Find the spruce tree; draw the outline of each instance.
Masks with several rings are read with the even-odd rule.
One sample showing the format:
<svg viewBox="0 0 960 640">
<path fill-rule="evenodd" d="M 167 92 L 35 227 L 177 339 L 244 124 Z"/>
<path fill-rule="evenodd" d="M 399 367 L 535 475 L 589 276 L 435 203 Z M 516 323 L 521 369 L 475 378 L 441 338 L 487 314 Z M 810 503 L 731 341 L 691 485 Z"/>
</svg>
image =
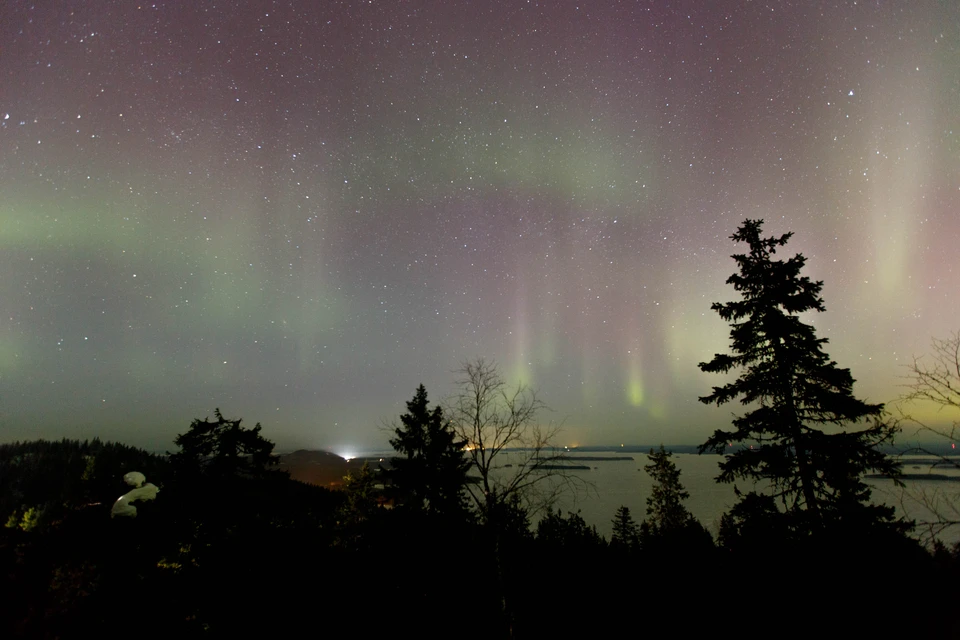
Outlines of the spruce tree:
<svg viewBox="0 0 960 640">
<path fill-rule="evenodd" d="M 646 517 L 639 527 L 639 539 L 641 548 L 647 553 L 656 556 L 673 556 L 681 553 L 687 561 L 694 561 L 713 549 L 712 536 L 682 503 L 690 497 L 680 481 L 680 472 L 671 458 L 672 454 L 661 445 L 658 451 L 651 449 L 648 454 L 649 464 L 644 466 L 644 470 L 652 479 L 651 495 L 647 499 Z"/>
<path fill-rule="evenodd" d="M 823 283 L 801 275 L 806 260 L 800 253 L 784 261 L 773 258 L 793 234 L 761 238 L 762 220 L 747 220 L 731 238 L 747 244 L 750 253 L 732 255 L 739 268 L 727 281 L 743 298 L 737 301 L 713 304 L 711 308 L 730 324 L 731 354 L 716 354 L 711 361 L 698 365 L 703 372 L 724 374 L 738 370 L 741 376 L 699 399 L 704 403 L 719 405 L 737 399 L 750 410 L 732 420 L 733 430 L 718 429 L 699 449 L 726 455 L 717 481 L 728 482 L 744 479 L 758 483 L 759 494 L 752 490 L 731 513 L 738 518 L 762 510 L 767 518 L 772 507 L 788 517 L 790 531 L 805 534 L 836 524 L 869 526 L 893 523 L 893 507 L 869 504 L 870 490 L 861 478 L 870 471 L 896 477 L 897 467 L 879 449 L 883 443 L 891 442 L 898 428 L 884 419 L 883 404 L 869 404 L 852 395 L 853 379 L 849 370 L 840 368 L 823 350 L 828 339 L 817 337 L 814 327 L 801 321 L 800 314 L 826 310 L 820 295 Z M 860 430 L 849 429 L 851 424 L 864 424 Z"/>
<path fill-rule="evenodd" d="M 670 458 L 672 454 L 661 445 L 659 451 L 651 449 L 648 454 L 649 464 L 644 466 L 644 470 L 653 480 L 651 495 L 647 498 L 646 523 L 656 535 L 663 535 L 679 531 L 689 526 L 695 519 L 682 503 L 690 496 L 680 481 L 680 472 Z"/>
<path fill-rule="evenodd" d="M 390 476 L 401 502 L 409 507 L 425 510 L 432 513 L 450 515 L 464 515 L 468 510 L 464 489 L 467 471 L 470 465 L 464 454 L 465 441 L 458 440 L 449 422 L 444 419 L 442 408 L 438 405 L 429 410 L 426 390 L 422 384 L 416 390 L 414 398 L 406 403 L 408 412 L 400 417 L 402 426 L 395 428 L 396 437 L 389 442 L 402 457 L 395 457 L 390 461 L 393 468 Z"/>
<path fill-rule="evenodd" d="M 620 505 L 612 521 L 613 525 L 610 543 L 611 548 L 627 551 L 633 551 L 639 547 L 640 533 L 639 527 L 633 518 L 628 507 Z"/>
</svg>

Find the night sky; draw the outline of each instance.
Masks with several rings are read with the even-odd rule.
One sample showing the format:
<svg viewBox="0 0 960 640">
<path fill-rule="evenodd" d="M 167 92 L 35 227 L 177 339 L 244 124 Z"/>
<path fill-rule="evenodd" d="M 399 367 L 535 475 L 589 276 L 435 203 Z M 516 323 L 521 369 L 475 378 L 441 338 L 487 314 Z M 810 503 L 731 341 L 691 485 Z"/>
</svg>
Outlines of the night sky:
<svg viewBox="0 0 960 640">
<path fill-rule="evenodd" d="M 497 361 L 508 381 L 530 383 L 553 410 L 543 417 L 564 424 L 564 444 L 701 443 L 739 408 L 698 403 L 722 378 L 701 373 L 696 364 L 728 349 L 729 327 L 708 307 L 736 296 L 724 282 L 734 270 L 732 233 L 745 218 L 764 218 L 766 234 L 796 232 L 783 254 L 808 256 L 807 276 L 824 280 L 825 313 L 811 317 L 833 358 L 856 377 L 855 394 L 872 402 L 893 402 L 901 392 L 903 365 L 960 326 L 960 3 L 949 1 L 763 1 L 399 2 L 6 2 L 0 11 L 0 440 L 99 436 L 157 450 L 173 449 L 172 438 L 215 409 L 255 424 L 282 450 L 303 447 L 342 451 L 387 447 L 383 422 L 397 417 L 422 381 L 434 402 L 451 392 L 459 363 L 480 356 Z"/>
</svg>

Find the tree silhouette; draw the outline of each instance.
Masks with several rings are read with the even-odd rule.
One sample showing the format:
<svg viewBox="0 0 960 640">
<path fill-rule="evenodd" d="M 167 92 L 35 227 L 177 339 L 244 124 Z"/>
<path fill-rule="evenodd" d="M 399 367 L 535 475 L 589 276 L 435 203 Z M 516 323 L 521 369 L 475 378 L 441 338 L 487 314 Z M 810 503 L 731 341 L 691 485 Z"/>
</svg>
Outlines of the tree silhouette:
<svg viewBox="0 0 960 640">
<path fill-rule="evenodd" d="M 181 451 L 170 455 L 171 462 L 182 470 L 199 471 L 211 477 L 226 478 L 238 476 L 263 476 L 269 471 L 268 467 L 278 464 L 280 458 L 272 454 L 274 444 L 260 435 L 262 427 L 258 422 L 252 430 L 241 427 L 242 419 L 232 420 L 225 419 L 217 407 L 215 413 L 216 421 L 194 419 L 188 432 L 178 435 L 174 441 Z"/>
<path fill-rule="evenodd" d="M 682 502 L 690 497 L 680 481 L 680 472 L 670 458 L 672 454 L 661 445 L 658 451 L 651 449 L 648 455 L 650 463 L 644 466 L 644 470 L 653 480 L 651 495 L 647 498 L 646 523 L 653 533 L 660 535 L 681 530 L 695 519 Z"/>
<path fill-rule="evenodd" d="M 905 412 L 901 405 L 901 411 L 905 420 L 917 426 L 918 433 L 927 436 L 932 435 L 943 441 L 951 443 L 950 454 L 955 453 L 954 442 L 960 434 L 960 331 L 955 331 L 949 337 L 942 339 L 934 338 L 931 345 L 932 353 L 922 357 L 915 357 L 912 364 L 908 365 L 906 392 L 901 398 L 902 402 L 923 405 L 938 410 L 938 423 L 928 423 Z M 956 494 L 939 488 L 921 486 L 910 487 L 909 497 L 925 507 L 934 517 L 928 521 L 917 524 L 926 529 L 925 537 L 929 542 L 948 528 L 960 526 L 960 498 Z M 937 468 L 960 470 L 960 461 L 953 455 L 944 455 L 926 447 L 919 447 L 911 451 L 935 458 Z M 945 409 L 947 423 L 940 417 Z"/>
<path fill-rule="evenodd" d="M 822 350 L 828 340 L 817 337 L 814 328 L 800 320 L 800 313 L 825 310 L 820 294 L 823 284 L 800 275 L 806 260 L 800 253 L 786 261 L 773 259 L 778 248 L 784 246 L 793 234 L 761 238 L 762 220 L 747 219 L 731 239 L 748 244 L 749 253 L 732 255 L 740 269 L 727 280 L 743 298 L 734 302 L 713 304 L 711 308 L 731 325 L 731 354 L 718 354 L 698 367 L 709 373 L 743 372 L 736 380 L 717 388 L 701 402 L 720 405 L 736 399 L 752 409 L 733 420 L 734 431 L 718 430 L 700 447 L 700 452 L 727 453 L 717 481 L 724 482 L 746 479 L 761 483 L 760 491 L 767 491 L 791 521 L 792 531 L 811 532 L 832 524 L 873 526 L 892 523 L 894 508 L 869 503 L 870 491 L 861 477 L 872 470 L 896 478 L 898 467 L 879 450 L 879 445 L 892 441 L 899 427 L 883 420 L 883 404 L 867 404 L 852 395 L 853 379 L 848 369 L 842 369 Z M 868 422 L 868 427 L 858 431 L 843 431 L 846 424 Z"/>
<path fill-rule="evenodd" d="M 507 385 L 495 363 L 479 358 L 462 364 L 457 382 L 458 389 L 446 405 L 454 430 L 465 443 L 471 470 L 480 476 L 478 481 L 467 484 L 467 491 L 479 514 L 500 600 L 500 614 L 507 634 L 512 636 L 513 612 L 504 583 L 505 572 L 500 542 L 513 535 L 515 524 L 550 507 L 562 491 L 585 483 L 572 472 L 564 469 L 565 456 L 554 444 L 559 428 L 540 424 L 538 414 L 546 407 L 533 390 L 520 382 L 515 388 Z"/>
<path fill-rule="evenodd" d="M 359 470 L 351 470 L 343 479 L 343 487 L 346 500 L 340 510 L 341 519 L 351 524 L 362 523 L 371 519 L 379 508 L 379 493 L 377 489 L 377 477 L 366 461 Z"/>
<path fill-rule="evenodd" d="M 651 494 L 647 499 L 646 519 L 640 525 L 640 545 L 646 551 L 657 551 L 668 554 L 676 552 L 698 554 L 706 549 L 713 548 L 712 537 L 682 503 L 690 497 L 680 481 L 680 471 L 671 459 L 672 454 L 661 445 L 658 451 L 651 449 L 647 455 L 650 463 L 644 466 L 644 470 L 653 480 Z"/>
<path fill-rule="evenodd" d="M 612 522 L 613 526 L 610 544 L 612 549 L 627 551 L 632 551 L 638 548 L 640 543 L 639 540 L 640 532 L 639 527 L 633 518 L 628 507 L 624 506 L 620 506 L 617 510 Z"/>
<path fill-rule="evenodd" d="M 404 505 L 436 514 L 464 516 L 468 509 L 464 492 L 467 470 L 471 466 L 464 453 L 465 441 L 458 439 L 449 422 L 445 421 L 442 409 L 439 405 L 430 410 L 428 404 L 427 393 L 422 383 L 417 389 L 413 399 L 406 403 L 408 412 L 400 417 L 402 426 L 395 428 L 396 437 L 390 440 L 390 445 L 403 456 L 392 458 L 390 476 L 400 500 Z"/>
<path fill-rule="evenodd" d="M 539 522 L 537 528 L 537 541 L 553 553 L 564 552 L 568 558 L 570 553 L 575 554 L 594 551 L 605 546 L 605 542 L 594 526 L 587 525 L 580 513 L 569 512 L 565 518 L 559 511 L 555 513 L 548 507 L 544 516 Z"/>
<path fill-rule="evenodd" d="M 472 470 L 480 476 L 479 482 L 468 484 L 468 491 L 484 522 L 491 521 L 499 503 L 517 500 L 529 514 L 536 514 L 552 506 L 562 492 L 585 485 L 584 481 L 564 467 L 567 455 L 556 444 L 559 427 L 540 424 L 539 413 L 547 408 L 532 389 L 521 383 L 514 388 L 509 386 L 502 377 L 496 364 L 480 358 L 463 364 L 457 384 L 458 390 L 448 402 L 448 410 L 455 432 L 465 443 Z"/>
</svg>

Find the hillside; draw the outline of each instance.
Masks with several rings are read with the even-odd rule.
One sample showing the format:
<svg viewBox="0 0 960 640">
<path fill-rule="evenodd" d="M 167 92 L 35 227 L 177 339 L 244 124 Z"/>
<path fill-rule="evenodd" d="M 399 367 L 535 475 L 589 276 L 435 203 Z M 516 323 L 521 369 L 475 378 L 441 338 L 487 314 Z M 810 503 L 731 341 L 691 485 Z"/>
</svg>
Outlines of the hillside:
<svg viewBox="0 0 960 640">
<path fill-rule="evenodd" d="M 359 470 L 366 461 L 374 468 L 379 464 L 379 458 L 355 458 L 348 460 L 336 454 L 327 451 L 317 450 L 305 450 L 301 449 L 287 454 L 280 454 L 279 468 L 290 473 L 292 479 L 319 486 L 330 488 L 336 488 L 342 485 L 343 477 L 351 471 Z"/>
</svg>

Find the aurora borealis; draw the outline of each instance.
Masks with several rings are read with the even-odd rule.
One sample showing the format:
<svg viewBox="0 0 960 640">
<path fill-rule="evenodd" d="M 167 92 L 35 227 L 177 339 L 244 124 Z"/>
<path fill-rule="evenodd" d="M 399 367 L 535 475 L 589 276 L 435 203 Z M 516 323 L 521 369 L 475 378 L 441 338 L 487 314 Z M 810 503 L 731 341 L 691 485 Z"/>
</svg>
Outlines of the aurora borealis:
<svg viewBox="0 0 960 640">
<path fill-rule="evenodd" d="M 786 251 L 808 256 L 807 275 L 824 281 L 825 313 L 812 318 L 832 357 L 854 374 L 856 395 L 876 403 L 896 400 L 905 365 L 960 325 L 960 2 L 613 2 L 460 2 L 10 2 L 0 7 L 0 440 L 99 436 L 163 451 L 194 419 L 214 412 L 259 423 L 280 449 L 385 447 L 383 422 L 399 415 L 421 382 L 434 402 L 450 392 L 459 362 L 481 356 L 496 360 L 509 380 L 531 383 L 564 427 L 566 443 L 700 443 L 732 413 L 696 402 L 718 381 L 696 367 L 727 347 L 728 328 L 709 306 L 736 295 L 724 282 L 734 269 L 730 236 L 744 218 L 764 218 L 766 233 L 796 232 Z"/>
</svg>

